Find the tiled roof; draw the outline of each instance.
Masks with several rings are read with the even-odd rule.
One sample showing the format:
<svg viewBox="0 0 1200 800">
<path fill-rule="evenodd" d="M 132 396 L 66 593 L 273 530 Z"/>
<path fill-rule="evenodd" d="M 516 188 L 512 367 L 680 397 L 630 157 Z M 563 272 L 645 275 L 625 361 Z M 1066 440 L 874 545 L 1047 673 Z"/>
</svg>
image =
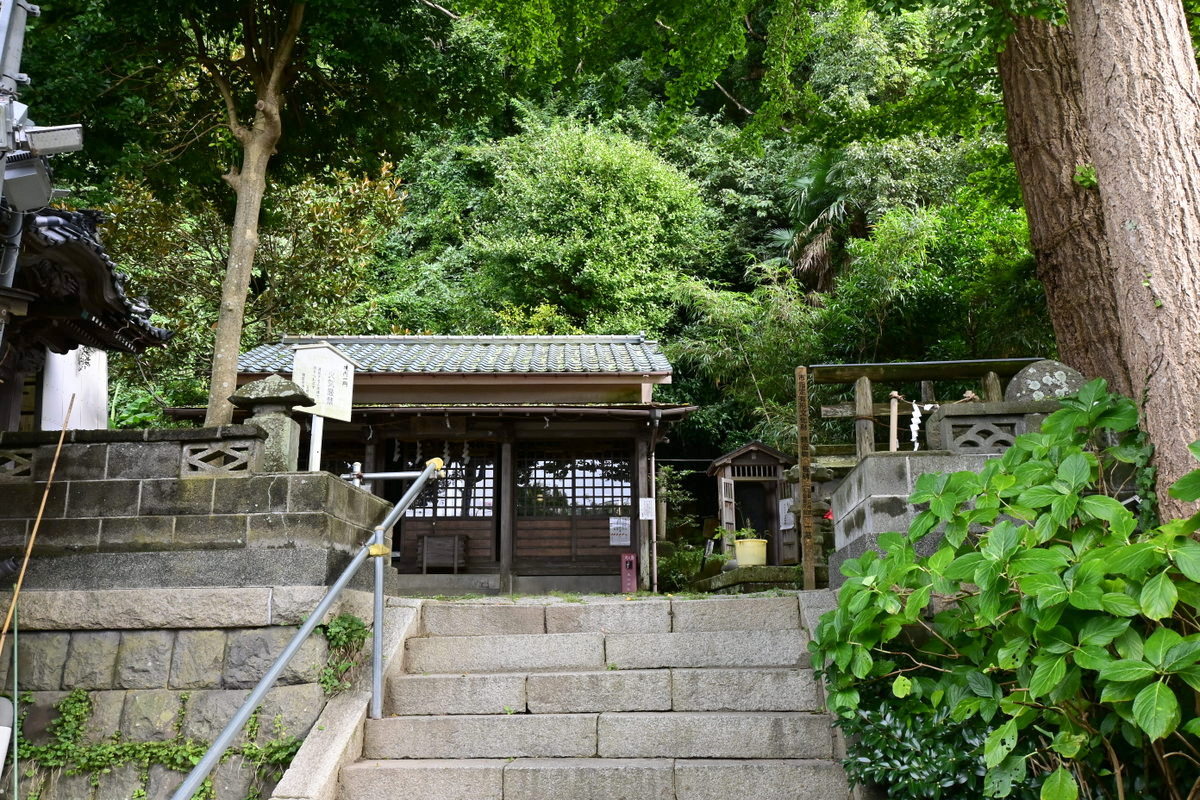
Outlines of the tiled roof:
<svg viewBox="0 0 1200 800">
<path fill-rule="evenodd" d="M 638 336 L 402 336 L 284 337 L 280 343 L 259 346 L 239 356 L 239 371 L 243 373 L 292 372 L 292 345 L 328 341 L 357 364 L 359 373 L 460 374 L 524 374 L 537 373 L 626 374 L 671 373 L 671 367 L 657 343 Z"/>
<path fill-rule="evenodd" d="M 172 336 L 171 332 L 155 325 L 150 320 L 152 312 L 143 299 L 131 299 L 125 292 L 126 276 L 119 271 L 101 244 L 97 230 L 101 217 L 97 212 L 47 208 L 25 215 L 15 288 L 33 292 L 38 298 L 56 309 L 55 317 L 41 317 L 37 312 L 18 319 L 15 327 L 27 342 L 37 341 L 56 352 L 65 352 L 81 344 L 102 349 L 141 354 L 149 347 L 164 345 Z"/>
</svg>

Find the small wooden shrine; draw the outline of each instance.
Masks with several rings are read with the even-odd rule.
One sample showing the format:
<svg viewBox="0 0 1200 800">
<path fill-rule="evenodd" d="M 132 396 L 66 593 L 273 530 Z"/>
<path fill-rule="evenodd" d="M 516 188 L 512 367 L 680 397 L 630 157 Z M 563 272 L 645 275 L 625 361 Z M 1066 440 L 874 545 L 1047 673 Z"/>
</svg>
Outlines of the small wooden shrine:
<svg viewBox="0 0 1200 800">
<path fill-rule="evenodd" d="M 720 525 L 727 531 L 726 545 L 734 530 L 751 527 L 768 540 L 768 563 L 772 565 L 794 564 L 798 562 L 798 545 L 791 487 L 785 476 L 786 470 L 796 462 L 794 457 L 756 440 L 715 459 L 708 468 L 708 475 L 718 478 L 718 517 Z"/>
</svg>

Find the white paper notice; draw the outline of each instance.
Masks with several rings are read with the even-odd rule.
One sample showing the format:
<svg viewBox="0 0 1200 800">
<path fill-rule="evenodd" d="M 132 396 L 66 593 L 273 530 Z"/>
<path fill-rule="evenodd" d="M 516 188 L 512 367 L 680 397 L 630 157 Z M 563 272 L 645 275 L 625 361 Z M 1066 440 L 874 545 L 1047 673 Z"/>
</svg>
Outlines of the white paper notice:
<svg viewBox="0 0 1200 800">
<path fill-rule="evenodd" d="M 639 519 L 645 521 L 654 521 L 656 518 L 656 498 L 639 498 Z"/>
<path fill-rule="evenodd" d="M 791 499 L 779 500 L 779 509 L 780 529 L 785 530 L 795 528 L 795 516 L 792 510 L 794 501 Z"/>
<path fill-rule="evenodd" d="M 631 542 L 631 522 L 629 517 L 609 517 L 610 546 L 630 546 Z"/>
</svg>

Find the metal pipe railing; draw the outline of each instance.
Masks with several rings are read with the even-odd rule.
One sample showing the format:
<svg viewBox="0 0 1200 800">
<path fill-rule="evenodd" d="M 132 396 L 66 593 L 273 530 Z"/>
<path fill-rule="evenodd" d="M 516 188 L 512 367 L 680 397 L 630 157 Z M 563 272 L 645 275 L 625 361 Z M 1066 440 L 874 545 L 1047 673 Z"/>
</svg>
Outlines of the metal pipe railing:
<svg viewBox="0 0 1200 800">
<path fill-rule="evenodd" d="M 349 480 L 354 486 L 361 486 L 364 480 L 371 480 L 378 479 L 382 480 L 395 479 L 411 479 L 421 476 L 421 471 L 379 472 L 363 473 L 361 462 L 353 462 L 351 472 L 339 475 L 342 479 Z"/>
<path fill-rule="evenodd" d="M 371 718 L 380 718 L 382 710 L 382 644 L 384 561 L 391 553 L 385 542 L 385 534 L 415 500 L 430 478 L 437 477 L 443 466 L 442 459 L 434 458 L 427 462 L 424 471 L 413 473 L 415 480 L 381 524 L 376 526 L 370 539 L 357 553 L 250 694 L 182 783 L 171 796 L 171 800 L 189 800 L 216 766 L 233 740 L 306 640 L 316 628 L 350 581 L 368 558 L 375 558 L 374 591 L 374 630 L 372 646 L 372 677 Z"/>
</svg>

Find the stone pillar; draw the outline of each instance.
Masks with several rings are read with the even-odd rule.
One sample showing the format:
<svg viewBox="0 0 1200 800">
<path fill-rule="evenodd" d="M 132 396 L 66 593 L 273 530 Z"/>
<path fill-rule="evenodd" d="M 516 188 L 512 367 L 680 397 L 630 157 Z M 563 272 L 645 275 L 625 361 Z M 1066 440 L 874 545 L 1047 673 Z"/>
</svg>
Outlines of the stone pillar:
<svg viewBox="0 0 1200 800">
<path fill-rule="evenodd" d="M 314 401 L 295 383 L 276 374 L 240 387 L 229 399 L 236 407 L 248 409 L 252 415 L 245 421 L 260 428 L 267 434 L 262 461 L 262 470 L 268 472 L 297 472 L 300 435 L 300 425 L 292 417 L 293 407 L 312 405 Z"/>
</svg>

